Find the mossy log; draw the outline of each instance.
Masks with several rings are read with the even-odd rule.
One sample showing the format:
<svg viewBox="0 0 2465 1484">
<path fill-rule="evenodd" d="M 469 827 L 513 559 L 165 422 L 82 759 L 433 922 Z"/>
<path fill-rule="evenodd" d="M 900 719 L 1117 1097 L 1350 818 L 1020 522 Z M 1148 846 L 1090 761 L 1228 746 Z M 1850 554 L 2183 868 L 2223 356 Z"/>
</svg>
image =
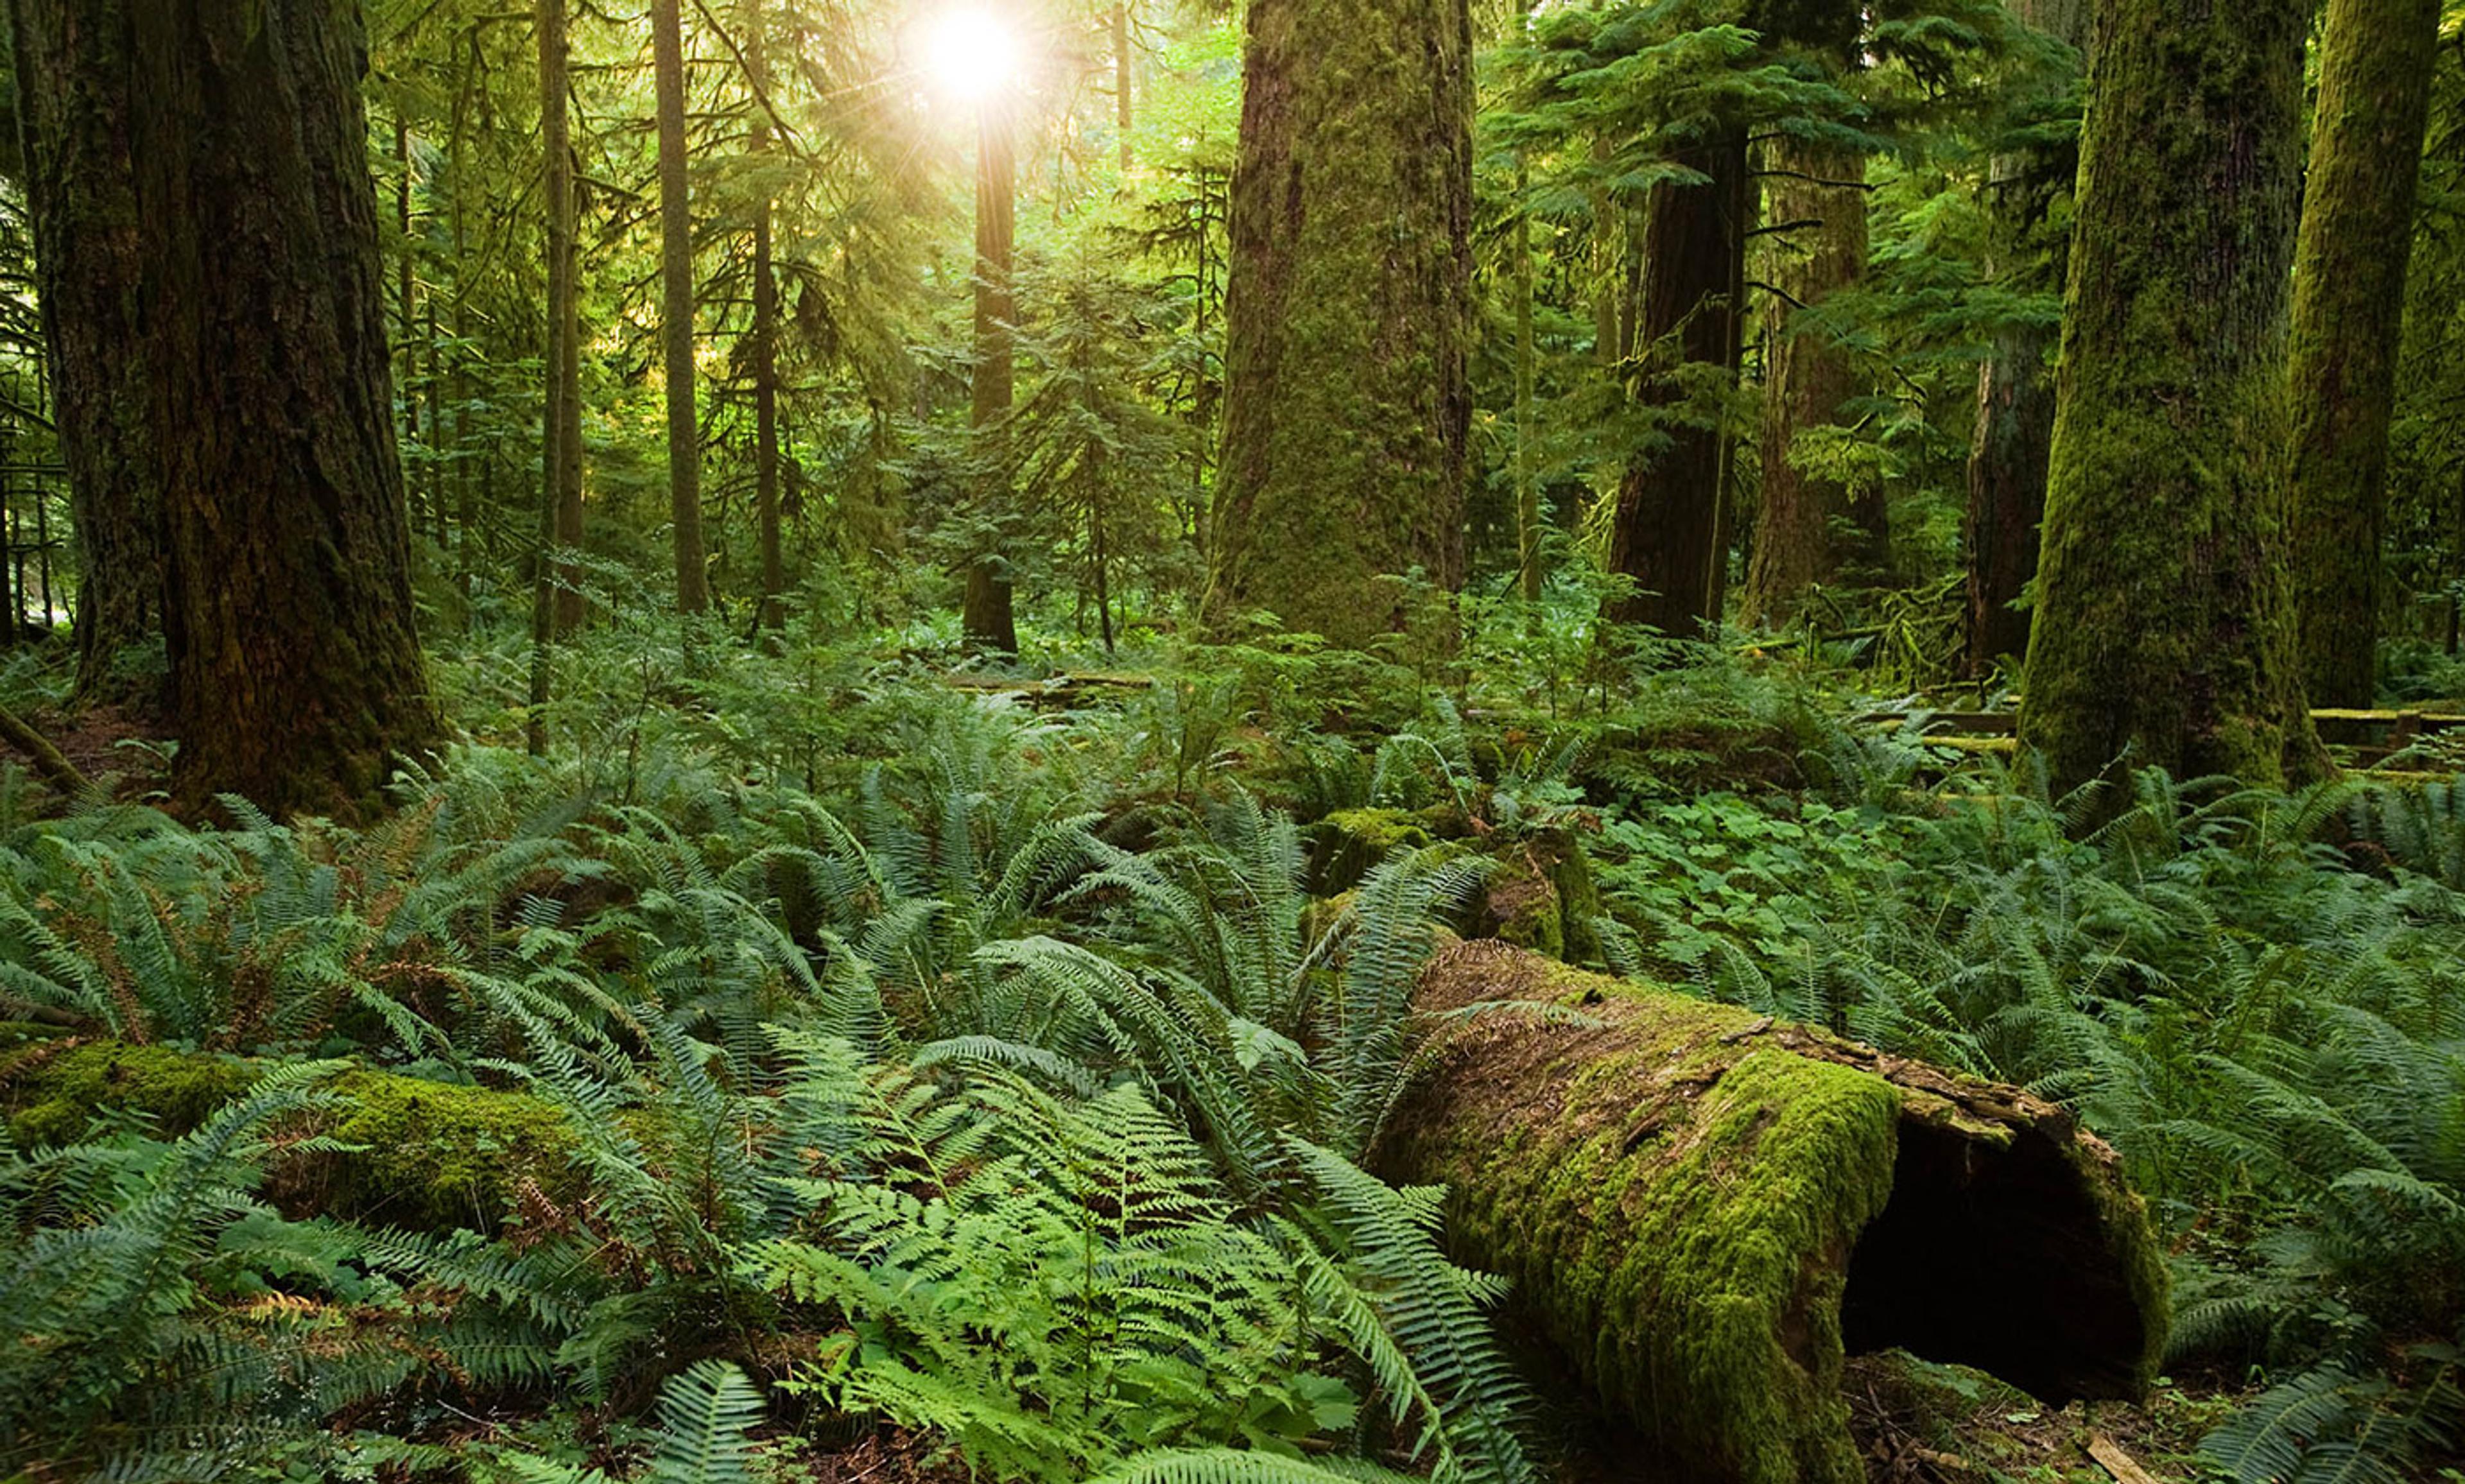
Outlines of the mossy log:
<svg viewBox="0 0 2465 1484">
<path fill-rule="evenodd" d="M 279 1158 L 269 1171 L 269 1195 L 285 1208 L 420 1229 L 495 1229 L 524 1201 L 563 1208 L 582 1199 L 584 1181 L 573 1161 L 577 1143 L 562 1111 L 535 1096 L 356 1068 L 320 1085 L 331 1105 L 311 1114 L 297 1133 L 322 1135 L 349 1147 L 348 1151 Z M 0 1101 L 11 1139 L 22 1144 L 70 1142 L 83 1136 L 98 1112 L 116 1110 L 144 1115 L 166 1138 L 187 1132 L 255 1083 L 264 1070 L 247 1058 L 57 1035 L 46 1028 L 0 1026 Z"/>
<path fill-rule="evenodd" d="M 1433 1070 L 1403 1107 L 1374 1162 L 1390 1178 L 1450 1185 L 1450 1234 L 1462 1260 L 1510 1276 L 1520 1309 L 1672 1478 L 1771 1483 L 1864 1478 L 1839 1389 L 1844 1355 L 1896 1347 L 1988 1371 L 2049 1402 L 2138 1396 L 2152 1379 L 2166 1327 L 2163 1258 L 2114 1154 L 2053 1104 L 1735 1008 L 1576 971 L 1500 942 L 1452 945 L 1426 971 L 1417 1003 L 1432 1012 L 1496 1001 L 1545 1003 L 1574 1014 L 1489 1013 L 1450 1025 Z"/>
</svg>

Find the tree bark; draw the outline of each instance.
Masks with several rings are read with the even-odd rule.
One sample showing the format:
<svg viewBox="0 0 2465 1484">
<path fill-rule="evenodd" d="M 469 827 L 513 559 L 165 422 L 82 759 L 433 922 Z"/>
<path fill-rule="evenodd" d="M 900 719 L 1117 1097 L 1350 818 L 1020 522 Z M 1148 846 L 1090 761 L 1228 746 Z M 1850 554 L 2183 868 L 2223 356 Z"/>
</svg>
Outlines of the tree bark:
<svg viewBox="0 0 2465 1484">
<path fill-rule="evenodd" d="M 2301 650 L 2309 696 L 2319 706 L 2367 707 L 2377 698 L 2377 653 L 2386 475 L 2416 189 L 2441 13 L 2440 0 L 2331 0 L 2322 43 L 2312 150 L 2296 261 L 2291 361 L 2293 566 Z"/>
<path fill-rule="evenodd" d="M 366 57 L 356 7 L 326 0 L 161 0 L 134 11 L 130 138 L 140 215 L 149 226 L 140 252 L 166 543 L 166 634 L 179 699 L 174 797 L 196 809 L 219 792 L 238 792 L 269 810 L 365 811 L 395 763 L 418 755 L 438 737 L 415 629 L 402 473 L 395 440 L 376 208 L 359 87 Z"/>
<path fill-rule="evenodd" d="M 1534 278 L 1529 211 L 1519 199 L 1513 250 L 1516 255 L 1513 272 L 1517 326 L 1515 400 L 1515 475 L 1518 550 L 1518 589 L 1524 602 L 1538 602 L 1543 592 L 1541 513 L 1532 445 L 1536 432 L 1535 406 L 1536 348 L 1534 337 Z M 1519 198 L 1528 185 L 1527 166 L 1519 159 L 1517 173 Z"/>
<path fill-rule="evenodd" d="M 999 436 L 998 426 L 1013 406 L 1015 384 L 1014 344 L 1015 300 L 1012 280 L 1015 199 L 1015 119 L 1008 102 L 989 99 L 979 104 L 973 371 L 971 387 L 971 426 L 981 440 Z M 965 593 L 962 631 L 966 647 L 977 653 L 1006 655 L 1017 653 L 1012 575 L 1006 555 L 997 545 L 970 562 Z M 987 516 L 997 521 L 1011 494 L 999 469 L 1004 460 L 980 448 L 984 485 L 977 494 Z"/>
<path fill-rule="evenodd" d="M 539 544 L 533 560 L 534 608 L 527 742 L 534 756 L 545 753 L 545 708 L 551 698 L 555 640 L 580 620 L 580 603 L 569 587 L 579 574 L 550 559 L 550 551 L 566 540 L 568 492 L 573 509 L 572 535 L 578 541 L 580 494 L 578 272 L 572 154 L 567 112 L 568 47 L 565 0 L 534 0 L 542 100 L 543 185 L 547 256 Z"/>
<path fill-rule="evenodd" d="M 1721 617 L 1726 565 L 1725 483 L 1729 433 L 1721 416 L 1686 407 L 1700 366 L 1733 379 L 1740 364 L 1744 250 L 1753 211 L 1744 127 L 1720 124 L 1702 142 L 1677 152 L 1677 163 L 1704 178 L 1698 184 L 1665 182 L 1653 186 L 1647 204 L 1635 354 L 1646 362 L 1640 399 L 1666 413 L 1658 444 L 1631 457 L 1618 496 L 1609 552 L 1610 571 L 1634 580 L 1634 590 L 1609 603 L 1603 615 L 1613 622 L 1645 626 L 1674 637 L 1691 639 Z"/>
<path fill-rule="evenodd" d="M 1864 155 L 1857 151 L 1784 137 L 1768 146 L 1770 213 L 1777 223 L 1812 223 L 1779 243 L 1773 284 L 1791 299 L 1775 311 L 1765 374 L 1761 432 L 1761 500 L 1742 614 L 1748 623 L 1786 624 L 1809 587 L 1833 579 L 1846 565 L 1879 576 L 1889 565 L 1888 521 L 1878 489 L 1855 491 L 1837 479 L 1799 465 L 1799 435 L 1842 422 L 1845 407 L 1864 389 L 1850 355 L 1807 325 L 1798 305 L 1815 309 L 1833 293 L 1852 287 L 1864 276 L 1869 245 Z M 1841 527 L 1855 535 L 1844 544 Z"/>
<path fill-rule="evenodd" d="M 1111 24 L 1120 166 L 1125 174 L 1134 166 L 1134 150 L 1132 139 L 1135 121 L 1134 82 L 1134 59 L 1131 48 L 1132 24 L 1129 6 L 1125 0 L 1117 0 L 1112 8 Z"/>
<path fill-rule="evenodd" d="M 752 272 L 753 277 L 752 375 L 756 414 L 755 501 L 762 587 L 761 626 L 774 631 L 785 627 L 785 578 L 779 476 L 780 467 L 778 345 L 779 303 L 773 243 L 773 207 L 766 188 L 755 208 Z M 748 8 L 744 43 L 746 66 L 757 87 L 766 87 L 767 60 L 759 5 Z M 772 129 L 767 108 L 757 108 L 750 145 L 758 160 L 769 152 Z"/>
<path fill-rule="evenodd" d="M 1208 613 L 1220 631 L 1261 609 L 1345 647 L 1407 628 L 1410 613 L 1397 577 L 1413 571 L 1449 592 L 1463 579 L 1462 515 L 1469 423 L 1472 39 L 1466 0 L 1255 0 L 1249 12 L 1241 138 L 1232 195 L 1224 443 L 1213 514 Z"/>
<path fill-rule="evenodd" d="M 701 515 L 695 324 L 696 290 L 685 120 L 686 80 L 678 0 L 654 0 L 651 15 L 655 55 L 661 238 L 662 334 L 672 519 L 677 609 L 688 614 L 704 612 L 709 601 Z"/>
<path fill-rule="evenodd" d="M 549 454 L 545 465 L 548 529 L 554 546 L 577 551 L 584 537 L 583 450 L 581 431 L 578 215 L 577 183 L 569 120 L 569 42 L 566 0 L 536 0 L 542 70 L 543 120 L 549 261 L 547 285 L 549 414 L 553 420 L 546 441 Z M 552 633 L 560 637 L 579 628 L 585 615 L 581 567 L 569 559 L 555 565 Z"/>
<path fill-rule="evenodd" d="M 68 476 L 72 521 L 81 573 L 76 618 L 80 698 L 129 698 L 118 664 L 122 652 L 148 643 L 160 631 L 163 577 L 159 511 L 160 468 L 152 441 L 152 401 L 140 300 L 143 233 L 130 149 L 130 17 L 123 0 L 11 0 L 18 107 L 54 418 Z M 23 620 L 19 611 L 5 616 L 11 635 Z"/>
<path fill-rule="evenodd" d="M 2184 777 L 2222 774 L 2267 786 L 2316 776 L 2327 767 L 2303 699 L 2287 568 L 2282 463 L 2288 430 L 2283 355 L 2299 165 L 2302 62 L 2311 7 L 2304 0 L 2102 0 L 2084 133 L 2039 586 L 2019 734 L 2043 754 L 2057 790 L 2151 764 Z"/>
<path fill-rule="evenodd" d="M 1444 950 L 1424 973 L 1414 1007 L 1436 1015 L 1482 1003 L 1533 1002 L 1558 1007 L 1558 1016 L 1491 1011 L 1440 1031 L 1432 1068 L 1407 1096 L 1371 1163 L 1391 1180 L 1447 1185 L 1449 1239 L 1461 1260 L 1508 1276 L 1521 1313 L 1641 1445 L 1640 1476 L 1776 1484 L 1865 1479 L 1839 1389 L 1843 1355 L 1900 1346 L 1932 1360 L 1976 1365 L 2050 1402 L 2140 1396 L 2155 1374 L 2166 1329 L 2165 1257 L 2112 1150 L 2077 1130 L 2065 1111 L 2016 1090 L 1960 1077 L 1747 1011 L 1579 972 L 1498 941 L 1475 941 Z"/>
<path fill-rule="evenodd" d="M 1978 410 L 1967 474 L 1968 500 L 1965 521 L 1966 663 L 1971 676 L 1986 676 L 2000 658 L 2025 654 L 2031 629 L 2029 612 L 2014 608 L 2036 574 L 2055 403 L 2054 380 L 2048 361 L 2060 333 L 2056 325 L 2021 324 L 2002 329 L 1979 374 Z M 2067 148 L 2043 153 L 1998 156 L 1990 166 L 1994 277 L 2016 290 L 2058 292 L 2069 242 L 2050 224 L 2055 200 L 2070 191 L 2076 173 L 2076 149 Z M 2020 21 L 2078 52 L 2089 43 L 2090 0 L 2009 0 Z"/>
</svg>

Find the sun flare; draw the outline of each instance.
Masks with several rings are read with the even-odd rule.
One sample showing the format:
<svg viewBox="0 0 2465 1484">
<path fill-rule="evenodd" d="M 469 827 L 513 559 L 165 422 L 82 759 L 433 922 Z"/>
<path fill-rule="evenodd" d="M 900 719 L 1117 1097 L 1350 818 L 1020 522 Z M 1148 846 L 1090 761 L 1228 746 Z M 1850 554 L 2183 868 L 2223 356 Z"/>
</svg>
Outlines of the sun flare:
<svg viewBox="0 0 2465 1484">
<path fill-rule="evenodd" d="M 938 87 L 962 100 L 981 100 L 1016 87 L 1022 78 L 1024 60 L 1020 40 L 1005 18 L 983 9 L 961 7 L 943 13 L 928 33 L 927 67 Z"/>
</svg>

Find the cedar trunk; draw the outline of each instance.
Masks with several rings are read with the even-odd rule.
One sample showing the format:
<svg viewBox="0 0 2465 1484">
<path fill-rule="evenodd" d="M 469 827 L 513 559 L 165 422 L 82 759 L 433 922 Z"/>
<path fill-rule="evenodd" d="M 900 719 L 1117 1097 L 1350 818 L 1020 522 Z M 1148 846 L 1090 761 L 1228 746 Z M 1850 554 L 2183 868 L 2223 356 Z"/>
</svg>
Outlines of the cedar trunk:
<svg viewBox="0 0 2465 1484">
<path fill-rule="evenodd" d="M 163 578 L 158 512 L 159 470 L 152 444 L 151 399 L 139 295 L 143 240 L 129 138 L 130 18 L 122 0 L 11 0 L 17 97 L 54 416 L 68 475 L 72 520 L 81 573 L 76 619 L 79 654 L 78 688 L 80 696 L 116 698 L 119 656 L 159 632 Z M 0 616 L 14 629 L 23 612 Z"/>
<path fill-rule="evenodd" d="M 1721 616 L 1726 565 L 1725 489 L 1729 434 L 1720 411 L 1691 403 L 1689 385 L 1705 365 L 1733 378 L 1740 362 L 1744 251 L 1753 209 L 1745 129 L 1721 125 L 1700 143 L 1678 152 L 1676 163 L 1702 177 L 1699 183 L 1663 182 L 1653 187 L 1648 200 L 1636 352 L 1646 363 L 1640 400 L 1663 411 L 1662 438 L 1631 459 L 1619 492 L 1609 554 L 1610 571 L 1633 579 L 1634 590 L 1610 603 L 1604 616 L 1690 640 Z"/>
<path fill-rule="evenodd" d="M 404 487 L 394 435 L 376 210 L 359 86 L 366 56 L 356 6 L 325 0 L 158 0 L 134 11 L 130 137 L 138 207 L 148 228 L 141 252 L 166 546 L 166 635 L 179 700 L 175 795 L 192 808 L 222 791 L 239 792 L 267 809 L 356 812 L 371 803 L 393 763 L 416 756 L 438 737 L 414 626 Z"/>
<path fill-rule="evenodd" d="M 1429 1073 L 1404 1098 L 1372 1162 L 1388 1178 L 1448 1187 L 1448 1235 L 1460 1259 L 1510 1278 L 1517 1310 L 1634 1439 L 1632 1476 L 1760 1484 L 1864 1480 L 1839 1388 L 1844 1355 L 1901 1346 L 1930 1360 L 1978 1366 L 2049 1402 L 2139 1396 L 2155 1373 L 2166 1324 L 2164 1255 L 2112 1150 L 2079 1132 L 2064 1110 L 2021 1092 L 1946 1074 L 1746 1010 L 1583 973 L 1493 941 L 1450 947 L 1426 969 L 1413 1005 L 1442 1027 Z M 1549 1004 L 1556 1015 L 1494 1010 L 1455 1020 L 1469 1006 Z"/>
<path fill-rule="evenodd" d="M 1014 346 L 1015 299 L 1012 279 L 1015 210 L 1015 122 L 1006 105 L 989 100 L 980 105 L 976 212 L 976 246 L 971 426 L 981 439 L 997 438 L 1014 401 Z M 963 609 L 963 636 L 969 651 L 1006 655 L 1017 653 L 1012 575 L 1004 552 L 997 548 L 978 554 L 968 566 Z M 996 523 L 1010 498 L 1003 457 L 981 441 L 978 450 L 983 484 L 977 496 L 988 517 Z"/>
<path fill-rule="evenodd" d="M 2376 699 L 2381 557 L 2388 440 L 2416 189 L 2441 9 L 2439 0 L 2330 0 L 2322 45 L 2318 105 L 2296 265 L 2291 363 L 2293 566 L 2301 650 L 2309 697 L 2319 706 L 2367 707 Z"/>
<path fill-rule="evenodd" d="M 1864 154 L 1854 150 L 1784 137 L 1767 147 L 1769 212 L 1777 224 L 1806 223 L 1779 241 L 1772 281 L 1787 298 L 1775 314 L 1766 367 L 1761 433 L 1761 500 L 1742 615 L 1749 623 L 1786 624 L 1810 587 L 1832 581 L 1845 565 L 1877 576 L 1889 565 L 1888 526 L 1879 490 L 1870 486 L 1861 496 L 1839 480 L 1800 466 L 1800 434 L 1841 423 L 1847 404 L 1863 390 L 1849 354 L 1810 326 L 1799 307 L 1815 309 L 1832 293 L 1854 286 L 1864 275 L 1869 247 Z"/>
<path fill-rule="evenodd" d="M 684 613 L 700 613 L 708 607 L 706 561 L 701 524 L 695 327 L 696 292 L 685 122 L 686 83 L 678 0 L 655 0 L 652 11 L 655 54 L 661 239 L 662 321 L 670 482 L 677 608 Z"/>
<path fill-rule="evenodd" d="M 1462 514 L 1469 420 L 1472 31 L 1466 0 L 1257 0 L 1250 7 L 1240 145 L 1232 193 L 1224 450 L 1214 505 L 1208 611 L 1220 630 L 1265 609 L 1288 626 L 1351 647 L 1404 629 L 1410 615 L 1402 585 L 1379 581 L 1413 572 L 1451 592 L 1463 575 Z"/>
<path fill-rule="evenodd" d="M 773 243 L 773 205 L 766 188 L 755 208 L 753 242 L 753 384 L 756 413 L 755 502 L 762 586 L 761 627 L 775 631 L 785 627 L 785 574 L 781 526 L 778 345 L 779 299 Z M 767 90 L 767 51 L 759 4 L 747 7 L 744 43 L 746 69 L 756 88 Z M 766 156 L 771 146 L 771 119 L 766 102 L 758 105 L 750 147 L 757 158 Z"/>
<path fill-rule="evenodd" d="M 2288 429 L 2283 358 L 2300 149 L 2302 60 L 2311 7 L 2302 0 L 2102 0 L 2085 124 L 2039 584 L 2020 737 L 2042 751 L 2058 790 L 2134 766 L 2159 765 L 2182 777 L 2225 774 L 2266 786 L 2317 775 L 2326 766 L 2302 697 L 2286 560 L 2282 462 Z"/>
<path fill-rule="evenodd" d="M 1967 474 L 1966 553 L 1966 663 L 1971 675 L 1987 675 L 1998 660 L 2026 653 L 2031 629 L 2029 612 L 2014 608 L 2036 573 L 2055 404 L 2054 384 L 2049 362 L 2059 333 L 2057 326 L 2021 323 L 2002 329 L 1979 373 L 1978 410 Z M 2065 148 L 1998 156 L 1990 166 L 1994 275 L 2015 291 L 2057 291 L 2068 244 L 2051 223 L 2055 200 L 2070 191 L 2076 169 L 2076 150 Z M 2089 0 L 2011 0 L 2011 8 L 2022 22 L 2078 52 L 2088 46 Z"/>
</svg>

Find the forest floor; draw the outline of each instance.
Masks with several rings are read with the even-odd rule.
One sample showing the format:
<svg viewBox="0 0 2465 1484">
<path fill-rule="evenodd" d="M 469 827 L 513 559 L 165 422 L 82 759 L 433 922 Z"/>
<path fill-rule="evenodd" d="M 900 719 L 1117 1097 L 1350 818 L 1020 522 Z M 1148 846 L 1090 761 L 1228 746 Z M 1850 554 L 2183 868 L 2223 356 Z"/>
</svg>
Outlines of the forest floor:
<svg viewBox="0 0 2465 1484">
<path fill-rule="evenodd" d="M 1974 1481 L 2012 1481 L 2016 1484 L 2172 1484 L 2209 1476 L 2194 1459 L 2200 1440 L 2245 1400 L 2232 1395 L 2195 1394 L 2164 1384 L 2143 1406 L 2076 1404 L 2053 1409 L 1976 1371 L 1927 1363 L 1899 1355 L 1851 1357 L 1842 1387 L 1852 1409 L 1852 1429 L 1868 1460 L 1869 1479 L 1896 1484 L 1970 1484 Z"/>
</svg>

